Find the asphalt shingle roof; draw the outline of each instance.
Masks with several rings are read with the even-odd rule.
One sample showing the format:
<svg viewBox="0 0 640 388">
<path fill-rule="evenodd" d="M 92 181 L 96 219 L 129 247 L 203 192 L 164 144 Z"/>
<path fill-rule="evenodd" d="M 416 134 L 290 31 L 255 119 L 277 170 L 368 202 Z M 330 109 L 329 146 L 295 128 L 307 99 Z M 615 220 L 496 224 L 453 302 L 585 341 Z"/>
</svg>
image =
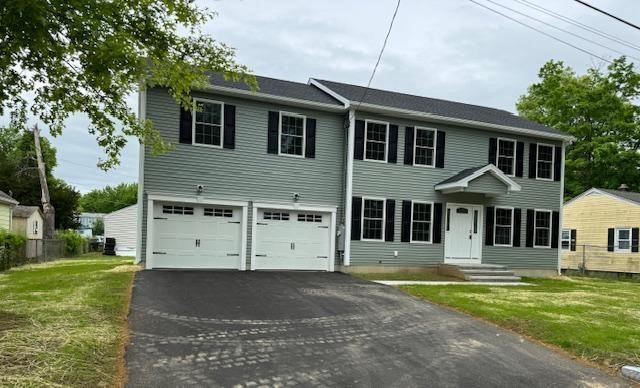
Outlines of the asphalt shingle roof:
<svg viewBox="0 0 640 388">
<path fill-rule="evenodd" d="M 415 111 L 453 118 L 471 120 L 491 124 L 521 128 L 557 135 L 568 135 L 561 131 L 527 120 L 508 111 L 475 105 L 407 94 L 371 88 L 365 93 L 365 87 L 325 80 L 315 80 L 356 104 L 365 95 L 363 103 L 371 104 Z"/>
<path fill-rule="evenodd" d="M 624 199 L 640 204 L 640 193 L 637 192 L 625 191 L 609 189 L 597 189 L 599 190 L 618 197 Z"/>
<path fill-rule="evenodd" d="M 472 175 L 477 171 L 485 167 L 487 165 L 483 165 L 483 166 L 474 167 L 466 169 L 461 171 L 455 175 L 445 180 L 438 183 L 437 185 L 439 185 L 451 183 L 459 181 L 464 179 Z"/>
<path fill-rule="evenodd" d="M 4 192 L 0 190 L 0 202 L 6 203 L 17 204 L 18 204 L 18 201 L 17 201 L 10 196 Z"/>
<path fill-rule="evenodd" d="M 19 205 L 14 208 L 13 212 L 13 216 L 16 217 L 27 218 L 40 209 L 38 206 L 25 206 Z"/>
<path fill-rule="evenodd" d="M 334 105 L 337 107 L 344 105 L 315 86 L 304 83 L 294 82 L 259 76 L 256 76 L 259 88 L 258 93 L 261 93 L 290 98 L 294 98 L 308 101 Z M 226 87 L 248 91 L 251 89 L 243 82 L 237 82 L 225 80 L 221 74 L 210 72 L 209 78 L 212 85 Z"/>
</svg>

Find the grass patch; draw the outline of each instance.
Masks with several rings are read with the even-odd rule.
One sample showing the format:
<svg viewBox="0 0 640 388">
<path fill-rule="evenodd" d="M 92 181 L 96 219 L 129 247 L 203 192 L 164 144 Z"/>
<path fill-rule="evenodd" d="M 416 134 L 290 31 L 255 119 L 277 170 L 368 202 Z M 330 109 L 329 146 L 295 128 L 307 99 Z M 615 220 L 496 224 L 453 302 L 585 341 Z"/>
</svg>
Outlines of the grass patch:
<svg viewBox="0 0 640 388">
<path fill-rule="evenodd" d="M 116 267 L 132 264 L 132 259 L 114 258 L 94 254 L 72 259 L 19 267 L 0 274 L 0 374 L 0 386 L 118 386 L 121 382 L 122 345 L 126 335 L 125 325 L 131 286 L 134 273 L 130 271 L 112 271 Z"/>
<path fill-rule="evenodd" d="M 413 295 L 455 308 L 552 345 L 558 346 L 581 358 L 614 368 L 627 364 L 640 364 L 640 284 L 634 282 L 578 277 L 549 279 L 525 279 L 536 286 L 507 287 L 459 285 L 441 286 L 401 286 L 403 290 Z"/>
<path fill-rule="evenodd" d="M 428 273 L 406 272 L 391 272 L 389 273 L 351 273 L 350 275 L 354 277 L 366 280 L 397 280 L 420 281 L 462 281 L 462 279 L 436 274 L 438 273 Z"/>
</svg>

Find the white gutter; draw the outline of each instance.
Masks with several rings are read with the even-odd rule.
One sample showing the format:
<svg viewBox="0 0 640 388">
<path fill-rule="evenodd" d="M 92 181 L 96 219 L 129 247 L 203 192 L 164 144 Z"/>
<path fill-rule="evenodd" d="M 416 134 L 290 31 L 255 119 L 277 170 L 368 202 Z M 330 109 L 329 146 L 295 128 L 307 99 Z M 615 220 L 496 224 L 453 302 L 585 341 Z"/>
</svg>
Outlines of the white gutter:
<svg viewBox="0 0 640 388">
<path fill-rule="evenodd" d="M 557 271 L 558 275 L 561 275 L 562 244 L 563 217 L 564 199 L 564 195 L 565 163 L 565 152 L 566 146 L 563 141 L 562 147 L 561 176 L 560 183 L 561 181 L 560 198 L 559 220 L 558 237 L 558 247 L 557 258 L 558 256 L 557 265 Z"/>
<path fill-rule="evenodd" d="M 140 143 L 139 148 L 139 172 L 138 181 L 137 204 L 137 219 L 136 256 L 135 263 L 137 264 L 142 261 L 142 239 L 143 217 L 143 196 L 144 190 L 143 186 L 144 180 L 144 167 L 145 147 L 143 143 Z M 139 120 L 142 121 L 146 120 L 146 106 L 147 94 L 146 89 L 141 86 L 140 85 L 138 103 L 139 103 L 138 110 Z"/>
<path fill-rule="evenodd" d="M 349 121 L 347 145 L 347 166 L 345 198 L 345 206 L 344 251 L 343 266 L 350 266 L 351 246 L 351 230 L 352 208 L 353 184 L 353 171 L 354 159 L 353 159 L 355 144 L 355 109 L 349 109 Z"/>
</svg>

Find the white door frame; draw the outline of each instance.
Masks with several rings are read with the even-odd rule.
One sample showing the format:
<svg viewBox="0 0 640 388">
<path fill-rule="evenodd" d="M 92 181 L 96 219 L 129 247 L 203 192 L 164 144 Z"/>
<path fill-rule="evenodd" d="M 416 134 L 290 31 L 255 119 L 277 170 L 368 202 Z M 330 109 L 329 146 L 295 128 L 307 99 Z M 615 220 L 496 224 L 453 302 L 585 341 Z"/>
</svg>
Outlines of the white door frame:
<svg viewBox="0 0 640 388">
<path fill-rule="evenodd" d="M 335 269 L 335 251 L 336 219 L 337 207 L 316 206 L 312 206 L 293 204 L 280 204 L 258 203 L 253 203 L 252 214 L 252 220 L 251 251 L 250 270 L 255 270 L 256 254 L 256 243 L 257 229 L 258 209 L 271 209 L 297 211 L 305 211 L 323 213 L 328 213 L 331 215 L 330 220 L 329 257 L 327 271 L 332 273 Z"/>
<path fill-rule="evenodd" d="M 248 202 L 238 201 L 233 201 L 209 198 L 204 198 L 199 196 L 195 197 L 186 197 L 159 195 L 150 195 L 147 196 L 147 222 L 146 226 L 147 230 L 146 239 L 146 254 L 145 269 L 153 269 L 153 236 L 154 202 L 167 202 L 210 205 L 215 205 L 237 207 L 242 208 L 241 223 L 241 248 L 238 269 L 243 271 L 246 270 L 246 259 L 248 209 Z"/>
<path fill-rule="evenodd" d="M 484 205 L 479 204 L 457 203 L 446 203 L 444 218 L 445 223 L 445 238 L 444 261 L 445 264 L 478 264 L 482 262 L 483 245 L 484 227 Z M 479 250 L 478 258 L 455 259 L 448 256 L 448 250 L 451 242 L 449 237 L 450 235 L 446 228 L 448 226 L 447 221 L 447 212 L 450 207 L 457 207 L 459 206 L 468 207 L 474 210 L 479 210 L 478 217 L 478 228 Z"/>
</svg>

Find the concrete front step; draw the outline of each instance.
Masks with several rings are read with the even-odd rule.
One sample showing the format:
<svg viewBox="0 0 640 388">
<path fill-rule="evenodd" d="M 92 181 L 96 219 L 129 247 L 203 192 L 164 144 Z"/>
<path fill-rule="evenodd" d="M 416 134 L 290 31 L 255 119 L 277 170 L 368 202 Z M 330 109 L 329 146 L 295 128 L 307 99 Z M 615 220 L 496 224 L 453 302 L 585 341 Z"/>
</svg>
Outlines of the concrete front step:
<svg viewBox="0 0 640 388">
<path fill-rule="evenodd" d="M 481 276 L 473 275 L 464 276 L 467 281 L 480 282 L 520 282 L 521 278 L 517 276 L 493 276 L 487 275 Z"/>
</svg>

